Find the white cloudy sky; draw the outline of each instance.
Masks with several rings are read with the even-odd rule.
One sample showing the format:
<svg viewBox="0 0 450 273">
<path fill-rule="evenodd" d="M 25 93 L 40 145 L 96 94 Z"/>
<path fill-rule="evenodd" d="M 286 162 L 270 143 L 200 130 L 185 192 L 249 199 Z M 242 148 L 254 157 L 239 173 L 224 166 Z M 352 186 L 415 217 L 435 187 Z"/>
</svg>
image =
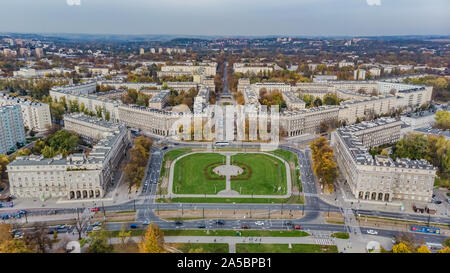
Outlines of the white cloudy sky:
<svg viewBox="0 0 450 273">
<path fill-rule="evenodd" d="M 187 34 L 210 35 L 389 35 L 412 34 L 450 34 L 450 0 L 2 0 L 2 13 L 0 17 L 0 32 L 52 32 L 77 33 L 148 34 Z"/>
</svg>

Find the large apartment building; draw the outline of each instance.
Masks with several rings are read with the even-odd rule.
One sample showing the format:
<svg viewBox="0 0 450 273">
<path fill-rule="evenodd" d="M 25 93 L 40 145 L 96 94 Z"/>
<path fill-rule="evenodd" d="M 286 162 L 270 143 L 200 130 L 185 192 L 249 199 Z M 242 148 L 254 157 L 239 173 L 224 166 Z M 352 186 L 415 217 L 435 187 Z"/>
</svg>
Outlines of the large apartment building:
<svg viewBox="0 0 450 273">
<path fill-rule="evenodd" d="M 111 180 L 130 144 L 130 135 L 125 125 L 116 125 L 81 115 L 68 116 L 69 129 L 78 132 L 85 138 L 100 139 L 93 147 L 89 154 L 73 154 L 64 159 L 60 154 L 53 158 L 46 158 L 34 155 L 18 157 L 7 166 L 11 195 L 20 198 L 39 198 L 43 199 L 52 198 L 81 199 L 95 199 L 103 197 Z M 96 134 L 90 131 L 95 127 Z"/>
<path fill-rule="evenodd" d="M 322 106 L 308 109 L 298 110 L 290 110 L 281 112 L 280 117 L 280 123 L 286 137 L 293 137 L 300 136 L 304 134 L 316 134 L 320 133 L 320 128 L 323 123 L 327 123 L 331 122 L 338 121 L 339 107 L 337 106 Z"/>
<path fill-rule="evenodd" d="M 22 143 L 23 145 L 26 141 L 24 126 L 22 116 L 21 109 L 19 105 L 7 105 L 5 106 L 0 106 L 0 154 L 5 154 L 16 150 L 17 143 Z"/>
<path fill-rule="evenodd" d="M 399 158 L 395 161 L 388 157 L 384 156 L 375 156 L 375 159 L 368 153 L 368 148 L 394 142 L 400 140 L 400 130 L 403 123 L 397 119 L 387 118 L 383 118 L 370 122 L 362 122 L 362 123 L 340 128 L 332 133 L 331 144 L 334 148 L 340 173 L 348 184 L 352 192 L 357 199 L 389 202 L 395 199 L 400 200 L 410 200 L 426 202 L 431 201 L 436 170 L 430 163 L 425 160 L 411 160 L 407 158 Z"/>
<path fill-rule="evenodd" d="M 250 74 L 267 73 L 271 72 L 274 70 L 273 65 L 275 64 L 254 64 L 238 63 L 234 63 L 233 66 L 234 73 Z"/>
<path fill-rule="evenodd" d="M 6 94 L 0 94 L 0 106 L 9 105 L 19 105 L 21 109 L 23 121 L 24 126 L 31 130 L 38 132 L 42 132 L 46 131 L 51 128 L 51 117 L 50 108 L 48 104 L 37 102 L 33 102 L 29 100 L 23 98 L 15 97 L 10 96 Z"/>
</svg>

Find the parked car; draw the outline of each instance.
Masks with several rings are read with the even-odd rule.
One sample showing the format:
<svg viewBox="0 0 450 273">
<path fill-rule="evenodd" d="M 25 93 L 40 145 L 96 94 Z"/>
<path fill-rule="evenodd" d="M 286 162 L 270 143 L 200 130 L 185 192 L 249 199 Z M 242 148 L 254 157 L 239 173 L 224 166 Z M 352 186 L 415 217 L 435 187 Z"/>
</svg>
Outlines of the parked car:
<svg viewBox="0 0 450 273">
<path fill-rule="evenodd" d="M 223 220 L 216 220 L 216 224 L 219 225 L 224 225 L 225 224 Z"/>
<path fill-rule="evenodd" d="M 143 223 L 143 225 L 149 225 L 150 223 L 150 221 L 149 220 L 145 220 Z"/>
<path fill-rule="evenodd" d="M 101 230 L 101 227 L 100 226 L 96 226 L 92 229 L 95 231 Z"/>
<path fill-rule="evenodd" d="M 207 227 L 206 226 L 205 224 L 199 224 L 198 227 L 199 229 L 203 229 Z"/>
<path fill-rule="evenodd" d="M 130 224 L 130 228 L 135 229 L 137 228 L 137 224 L 133 223 L 134 224 Z"/>
<path fill-rule="evenodd" d="M 367 233 L 372 235 L 376 235 L 379 233 L 377 231 L 373 230 L 367 230 Z"/>
<path fill-rule="evenodd" d="M 294 224 L 290 221 L 288 221 L 284 224 L 287 226 L 291 226 Z"/>
<path fill-rule="evenodd" d="M 443 202 L 439 200 L 438 200 L 434 202 L 436 203 L 434 204 L 441 204 Z"/>
<path fill-rule="evenodd" d="M 66 227 L 66 225 L 62 224 L 64 225 L 59 225 L 55 227 L 58 229 L 65 229 Z"/>
<path fill-rule="evenodd" d="M 176 222 L 175 220 L 175 224 L 178 226 L 183 224 L 183 222 L 179 220 L 177 220 Z"/>
<path fill-rule="evenodd" d="M 92 207 L 91 212 L 96 212 L 100 210 L 99 207 L 94 207 L 96 208 L 93 208 Z"/>
<path fill-rule="evenodd" d="M 250 226 L 246 224 L 242 224 L 241 228 L 244 229 L 250 229 Z"/>
<path fill-rule="evenodd" d="M 99 222 L 95 222 L 91 225 L 96 226 L 101 226 L 101 223 Z"/>
<path fill-rule="evenodd" d="M 264 222 L 260 221 L 256 221 L 255 224 L 259 226 L 263 226 L 264 224 Z"/>
<path fill-rule="evenodd" d="M 300 225 L 294 225 L 294 229 L 297 230 L 301 230 L 302 228 L 302 226 Z"/>
</svg>

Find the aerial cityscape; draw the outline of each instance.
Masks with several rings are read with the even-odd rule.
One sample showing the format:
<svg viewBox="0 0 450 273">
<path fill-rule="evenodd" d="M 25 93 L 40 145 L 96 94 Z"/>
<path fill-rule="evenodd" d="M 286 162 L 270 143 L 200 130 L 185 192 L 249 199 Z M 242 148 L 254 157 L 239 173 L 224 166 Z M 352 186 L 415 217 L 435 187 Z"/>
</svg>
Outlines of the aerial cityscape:
<svg viewBox="0 0 450 273">
<path fill-rule="evenodd" d="M 111 2 L 88 24 L 75 21 L 95 14 L 104 0 L 63 0 L 40 2 L 45 19 L 32 14 L 12 2 L 4 5 L 10 12 L 0 19 L 0 253 L 234 253 L 364 253 L 450 253 L 450 35 L 449 2 L 435 0 L 422 7 L 419 0 L 409 1 L 402 7 L 414 16 L 419 8 L 423 14 L 414 22 L 400 12 L 390 28 L 384 21 L 375 27 L 374 19 L 392 15 L 406 1 L 364 0 L 323 1 L 322 10 L 315 1 L 282 1 L 277 4 L 267 1 L 193 1 L 189 4 L 176 0 L 163 2 L 136 0 L 129 6 Z M 214 261 L 185 260 L 177 268 L 201 268 L 214 271 Z M 342 25 L 342 16 L 356 17 L 365 21 L 353 28 Z M 252 267 L 271 267 L 271 259 L 253 261 Z M 311 21 L 306 31 L 287 24 L 307 23 L 303 20 Z M 272 17 L 263 22 L 251 9 Z M 56 14 L 54 20 L 45 17 L 49 9 Z M 245 22 L 241 17 L 244 9 L 251 13 Z M 334 11 L 338 4 L 347 10 L 341 14 Z M 216 11 L 215 19 L 202 13 Z M 227 267 L 238 267 L 231 258 Z M 296 21 L 303 9 L 309 12 Z M 241 5 L 233 16 L 233 5 Z M 23 18 L 18 24 L 11 16 Z M 286 12 L 286 18 L 278 17 L 281 11 Z M 146 9 L 150 17 L 140 17 Z M 417 8 L 406 7 L 413 1 Z M 320 16 L 329 16 L 318 24 Z"/>
</svg>

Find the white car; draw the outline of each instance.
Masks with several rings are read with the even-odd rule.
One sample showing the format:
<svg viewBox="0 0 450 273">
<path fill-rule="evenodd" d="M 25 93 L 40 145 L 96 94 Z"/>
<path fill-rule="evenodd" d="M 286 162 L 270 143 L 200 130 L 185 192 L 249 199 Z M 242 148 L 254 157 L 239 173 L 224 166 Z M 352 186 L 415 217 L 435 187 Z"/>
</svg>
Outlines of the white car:
<svg viewBox="0 0 450 273">
<path fill-rule="evenodd" d="M 367 233 L 372 235 L 376 235 L 379 233 L 377 231 L 373 230 L 367 230 Z"/>
<path fill-rule="evenodd" d="M 264 224 L 264 222 L 260 221 L 256 221 L 255 224 L 259 226 L 263 226 Z"/>
<path fill-rule="evenodd" d="M 92 229 L 95 231 L 97 231 L 101 229 L 101 227 L 100 226 L 96 226 Z"/>
</svg>

